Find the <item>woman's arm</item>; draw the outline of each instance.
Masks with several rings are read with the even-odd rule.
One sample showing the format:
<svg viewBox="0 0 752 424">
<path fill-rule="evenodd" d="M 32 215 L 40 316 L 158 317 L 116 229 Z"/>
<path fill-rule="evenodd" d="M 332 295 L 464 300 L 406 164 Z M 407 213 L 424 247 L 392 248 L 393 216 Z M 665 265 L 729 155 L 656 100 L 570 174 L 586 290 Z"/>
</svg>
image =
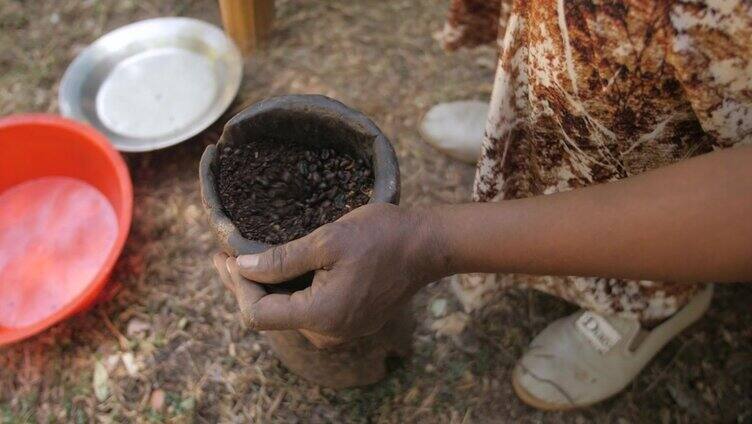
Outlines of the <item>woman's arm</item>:
<svg viewBox="0 0 752 424">
<path fill-rule="evenodd" d="M 499 271 L 546 275 L 600 276 L 685 282 L 715 281 L 728 282 L 752 280 L 752 147 L 742 147 L 709 154 L 617 182 L 552 195 L 503 202 L 439 207 L 428 213 L 438 231 L 435 240 L 448 249 L 438 249 L 447 272 Z"/>
<path fill-rule="evenodd" d="M 321 344 L 376 331 L 399 305 L 426 283 L 457 272 L 515 272 L 531 274 L 599 276 L 692 282 L 699 281 L 752 281 L 752 146 L 709 154 L 626 180 L 553 195 L 492 203 L 410 209 L 381 204 L 364 206 L 300 239 L 255 255 L 241 256 L 237 261 L 218 258 L 216 263 L 226 262 L 234 285 L 248 290 L 235 290 L 242 307 L 249 325 L 259 330 L 302 329 L 325 336 Z M 274 284 L 312 270 L 316 270 L 312 287 L 289 295 L 268 294 L 252 281 Z"/>
</svg>

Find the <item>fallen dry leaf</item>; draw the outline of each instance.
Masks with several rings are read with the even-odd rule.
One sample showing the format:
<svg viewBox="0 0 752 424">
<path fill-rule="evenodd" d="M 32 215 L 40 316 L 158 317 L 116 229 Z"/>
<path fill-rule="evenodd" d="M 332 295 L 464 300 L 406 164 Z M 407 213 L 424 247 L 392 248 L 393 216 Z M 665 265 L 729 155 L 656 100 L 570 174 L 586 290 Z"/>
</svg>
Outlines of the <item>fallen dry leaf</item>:
<svg viewBox="0 0 752 424">
<path fill-rule="evenodd" d="M 443 298 L 438 298 L 431 302 L 430 308 L 432 315 L 436 318 L 440 318 L 446 315 L 447 311 L 448 301 Z"/>
<path fill-rule="evenodd" d="M 121 354 L 117 353 L 115 354 L 109 355 L 106 359 L 104 363 L 105 368 L 108 373 L 108 374 L 113 372 L 117 367 L 120 360 L 120 355 Z"/>
<path fill-rule="evenodd" d="M 151 328 L 150 324 L 137 318 L 133 318 L 128 322 L 126 332 L 129 337 L 133 336 L 137 334 L 142 333 L 147 331 Z"/>
<path fill-rule="evenodd" d="M 447 316 L 432 323 L 431 328 L 433 330 L 440 336 L 456 336 L 462 333 L 466 327 L 470 319 L 468 315 L 463 312 L 458 311 Z"/>
<path fill-rule="evenodd" d="M 133 353 L 129 352 L 125 352 L 127 353 L 122 354 L 122 361 L 130 377 L 134 377 L 138 374 L 139 366 L 136 362 Z"/>
<path fill-rule="evenodd" d="M 149 403 L 151 408 L 155 411 L 161 411 L 164 406 L 165 400 L 165 392 L 160 389 L 156 389 L 151 394 Z"/>
<path fill-rule="evenodd" d="M 108 383 L 109 377 L 108 373 L 104 365 L 99 360 L 95 364 L 93 379 L 93 387 L 95 394 L 96 398 L 100 401 L 104 401 L 107 397 L 109 393 Z"/>
</svg>

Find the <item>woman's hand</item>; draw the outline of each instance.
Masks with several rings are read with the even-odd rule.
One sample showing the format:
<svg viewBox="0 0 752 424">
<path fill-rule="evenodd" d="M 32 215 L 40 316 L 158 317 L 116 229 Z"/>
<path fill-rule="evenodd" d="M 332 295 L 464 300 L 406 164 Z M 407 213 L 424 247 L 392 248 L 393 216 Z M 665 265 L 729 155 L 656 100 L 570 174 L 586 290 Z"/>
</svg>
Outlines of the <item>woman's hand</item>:
<svg viewBox="0 0 752 424">
<path fill-rule="evenodd" d="M 249 327 L 258 330 L 275 330 L 298 329 L 319 347 L 329 346 L 347 339 L 371 334 L 379 330 L 398 307 L 406 303 L 415 292 L 424 285 L 445 275 L 438 253 L 439 247 L 429 210 L 409 210 L 388 204 L 370 204 L 357 209 L 335 222 L 321 227 L 305 237 L 283 245 L 276 246 L 261 254 L 241 256 L 236 261 L 220 256 L 214 260 L 226 284 L 236 293 L 244 320 Z M 315 269 L 315 276 L 311 287 L 291 294 L 267 294 L 261 285 L 253 282 L 272 284 L 283 282 Z"/>
</svg>

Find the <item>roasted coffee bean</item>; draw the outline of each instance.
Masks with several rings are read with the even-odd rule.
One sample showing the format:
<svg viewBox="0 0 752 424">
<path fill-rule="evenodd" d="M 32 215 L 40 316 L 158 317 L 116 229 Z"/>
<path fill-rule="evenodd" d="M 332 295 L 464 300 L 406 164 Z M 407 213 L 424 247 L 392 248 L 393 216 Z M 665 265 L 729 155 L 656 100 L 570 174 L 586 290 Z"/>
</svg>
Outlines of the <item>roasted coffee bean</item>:
<svg viewBox="0 0 752 424">
<path fill-rule="evenodd" d="M 225 146 L 219 149 L 219 175 L 217 181 L 221 203 L 229 216 L 246 238 L 273 244 L 279 244 L 305 235 L 320 225 L 335 220 L 355 207 L 367 203 L 373 182 L 370 166 L 360 158 L 355 158 L 346 153 L 329 148 L 319 148 L 308 145 L 287 143 L 283 140 L 252 140 L 237 146 Z M 359 159 L 364 166 L 357 166 Z"/>
</svg>

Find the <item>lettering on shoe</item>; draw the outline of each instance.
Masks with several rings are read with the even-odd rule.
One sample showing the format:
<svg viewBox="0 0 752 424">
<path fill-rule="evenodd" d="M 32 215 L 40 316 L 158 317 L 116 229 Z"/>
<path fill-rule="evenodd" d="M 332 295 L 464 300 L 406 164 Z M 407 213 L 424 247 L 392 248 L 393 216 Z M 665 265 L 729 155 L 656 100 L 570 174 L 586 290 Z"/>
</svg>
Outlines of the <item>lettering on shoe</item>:
<svg viewBox="0 0 752 424">
<path fill-rule="evenodd" d="M 605 354 L 611 350 L 620 340 L 621 336 L 613 326 L 604 318 L 591 312 L 584 312 L 577 320 L 575 324 L 577 329 L 593 346 L 600 354 Z"/>
</svg>

